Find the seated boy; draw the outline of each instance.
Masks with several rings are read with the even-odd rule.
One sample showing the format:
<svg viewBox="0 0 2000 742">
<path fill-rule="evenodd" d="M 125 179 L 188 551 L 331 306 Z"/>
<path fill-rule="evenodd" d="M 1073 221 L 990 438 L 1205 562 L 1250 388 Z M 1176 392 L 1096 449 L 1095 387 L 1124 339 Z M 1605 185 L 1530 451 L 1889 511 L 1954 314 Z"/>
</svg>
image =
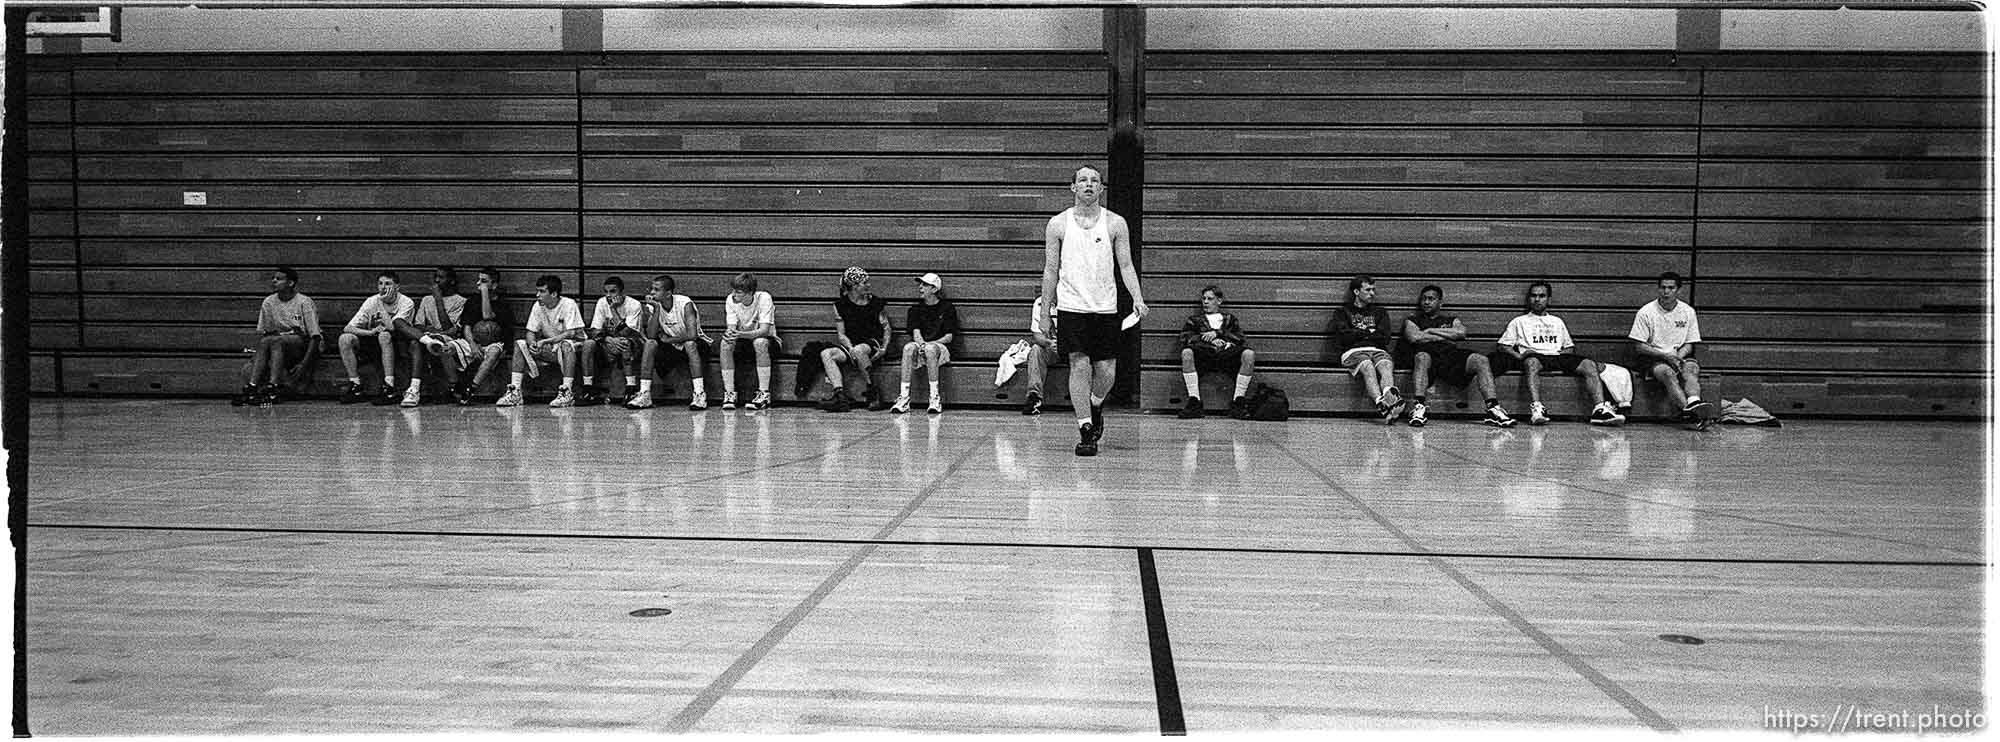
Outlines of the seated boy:
<svg viewBox="0 0 2000 742">
<path fill-rule="evenodd" d="M 296 291 L 297 273 L 290 267 L 276 267 L 269 276 L 273 292 L 261 302 L 256 326 L 260 336 L 251 362 L 245 388 L 231 401 L 234 406 L 249 404 L 263 406 L 278 403 L 282 388 L 295 389 L 309 379 L 319 354 L 322 335 L 315 302 L 307 296 Z"/>
<path fill-rule="evenodd" d="M 558 368 L 561 378 L 558 394 L 549 406 L 559 408 L 573 406 L 575 401 L 570 382 L 576 371 L 576 350 L 584 335 L 585 327 L 576 300 L 561 295 L 562 279 L 553 275 L 543 275 L 535 281 L 536 299 L 526 326 L 528 338 L 516 340 L 509 386 L 495 406 L 520 406 L 523 402 L 522 386 L 525 376 L 537 376 L 542 365 L 552 365 Z"/>
<path fill-rule="evenodd" d="M 467 299 L 457 293 L 458 279 L 454 268 L 439 266 L 431 272 L 431 292 L 420 299 L 411 318 L 395 320 L 395 333 L 410 347 L 410 380 L 401 401 L 402 408 L 419 407 L 423 373 L 429 359 L 435 359 L 441 367 L 448 382 L 456 388 L 460 374 L 462 358 L 451 346 L 452 341 L 465 330 L 459 325 Z"/>
<path fill-rule="evenodd" d="M 1039 295 L 1040 291 L 1032 306 L 1029 327 L 1030 334 L 1027 340 L 1030 344 L 1026 364 L 1027 388 L 1021 414 L 1031 416 L 1041 414 L 1045 396 L 1045 382 L 1047 371 L 1061 355 L 1056 340 L 1056 332 L 1052 325 L 1055 320 L 1048 308 L 1046 298 Z"/>
<path fill-rule="evenodd" d="M 724 390 L 722 410 L 734 410 L 737 404 L 735 369 L 740 354 L 747 350 L 754 355 L 758 391 L 745 407 L 751 410 L 764 410 L 772 403 L 769 391 L 772 373 L 772 359 L 782 348 L 782 342 L 775 325 L 775 306 L 771 294 L 757 289 L 757 280 L 754 275 L 744 271 L 731 280 L 732 293 L 725 303 L 726 316 L 721 348 L 719 352 Z"/>
<path fill-rule="evenodd" d="M 1417 310 L 1407 317 L 1403 326 L 1403 337 L 1410 352 L 1414 403 L 1410 408 L 1409 424 L 1415 428 L 1427 425 L 1427 393 L 1434 370 L 1438 379 L 1452 385 L 1474 390 L 1484 399 L 1485 415 L 1480 422 L 1497 427 L 1513 427 L 1516 423 L 1498 403 L 1490 361 L 1485 355 L 1473 353 L 1457 347 L 1455 343 L 1467 336 L 1466 328 L 1457 316 L 1442 313 L 1443 290 L 1434 284 L 1421 288 Z"/>
<path fill-rule="evenodd" d="M 951 359 L 950 348 L 960 330 L 958 315 L 954 305 L 943 295 L 941 278 L 935 273 L 927 273 L 917 278 L 920 300 L 908 310 L 907 324 L 912 340 L 903 347 L 900 390 L 898 399 L 890 411 L 899 414 L 908 412 L 910 408 L 910 390 L 912 373 L 920 362 L 927 370 L 931 393 L 927 413 L 938 414 L 943 411 L 940 371 Z"/>
<path fill-rule="evenodd" d="M 1697 343 L 1702 342 L 1696 311 L 1678 296 L 1682 283 L 1681 276 L 1671 271 L 1660 274 L 1656 284 L 1657 300 L 1638 308 L 1628 337 L 1633 343 L 1634 359 L 1631 369 L 1641 378 L 1651 378 L 1660 382 L 1682 417 L 1693 417 L 1700 413 L 1713 413 L 1714 405 L 1701 399 L 1700 366 L 1694 355 Z"/>
<path fill-rule="evenodd" d="M 382 389 L 370 402 L 377 405 L 397 404 L 398 398 L 395 388 L 394 362 L 396 350 L 395 322 L 399 319 L 408 320 L 415 308 L 415 303 L 400 293 L 397 272 L 385 270 L 377 274 L 377 293 L 369 296 L 344 328 L 338 342 L 339 351 L 347 377 L 347 386 L 340 399 L 341 404 L 351 404 L 371 398 L 362 395 L 357 347 L 365 342 L 379 348 L 379 361 L 383 376 Z"/>
<path fill-rule="evenodd" d="M 607 391 L 595 382 L 600 353 L 608 366 L 625 369 L 623 391 L 625 395 L 624 403 L 635 401 L 638 391 L 636 380 L 643 353 L 645 321 L 642 302 L 625 294 L 622 277 L 613 276 L 605 278 L 602 295 L 595 305 L 590 326 L 581 347 L 582 388 L 578 404 L 582 406 L 602 405 L 608 401 Z"/>
<path fill-rule="evenodd" d="M 474 390 L 486 381 L 505 356 L 505 350 L 513 344 L 515 332 L 512 312 L 505 304 L 499 285 L 500 274 L 496 268 L 487 267 L 480 269 L 476 285 L 477 294 L 468 298 L 461 315 L 462 334 L 452 342 L 449 349 L 458 359 L 460 369 L 476 367 L 477 371 L 468 379 L 461 373 L 450 392 L 460 406 L 472 404 Z"/>
<path fill-rule="evenodd" d="M 860 266 L 851 266 L 842 274 L 840 294 L 835 298 L 835 346 L 821 352 L 822 370 L 830 385 L 829 397 L 821 406 L 822 411 L 846 412 L 856 403 L 846 391 L 843 365 L 852 365 L 866 385 L 862 402 L 876 411 L 884 407 L 871 368 L 887 354 L 887 341 L 893 337 L 893 327 L 889 318 L 886 300 L 871 293 L 868 273 Z"/>
<path fill-rule="evenodd" d="M 644 409 L 652 406 L 651 389 L 655 373 L 663 379 L 672 366 L 683 362 L 687 365 L 691 382 L 690 411 L 707 410 L 704 356 L 709 352 L 711 341 L 702 331 L 698 307 L 689 296 L 674 293 L 675 281 L 670 275 L 661 274 L 651 280 L 647 297 L 642 301 L 645 327 L 641 364 L 644 374 L 641 378 L 638 396 L 624 405 L 629 409 Z"/>
<path fill-rule="evenodd" d="M 1371 276 L 1361 275 L 1349 280 L 1349 299 L 1333 311 L 1333 340 L 1341 362 L 1356 377 L 1363 380 L 1366 392 L 1374 401 L 1378 412 L 1386 423 L 1397 418 L 1405 402 L 1394 385 L 1394 365 L 1388 351 L 1391 347 L 1390 320 L 1386 310 L 1373 302 L 1376 293 L 1375 282 Z"/>
<path fill-rule="evenodd" d="M 1494 374 L 1501 374 L 1520 369 L 1531 400 L 1529 424 L 1543 425 L 1550 421 L 1540 394 L 1539 372 L 1545 367 L 1580 376 L 1585 394 L 1593 405 L 1588 421 L 1595 425 L 1618 425 L 1625 420 L 1605 398 L 1597 361 L 1575 352 L 1574 342 L 1563 320 L 1547 311 L 1553 288 L 1546 282 L 1538 281 L 1530 284 L 1527 295 L 1527 312 L 1513 319 L 1497 342 L 1500 352 L 1492 356 Z"/>
<path fill-rule="evenodd" d="M 1234 315 L 1223 310 L 1224 295 L 1216 285 L 1203 287 L 1201 294 L 1201 311 L 1188 316 L 1179 335 L 1182 374 L 1188 396 L 1179 417 L 1183 419 L 1203 418 L 1205 410 L 1200 394 L 1200 373 L 1232 370 L 1236 375 L 1229 415 L 1240 419 L 1248 416 L 1247 393 L 1255 367 L 1255 352 L 1247 347 L 1245 336 Z"/>
</svg>

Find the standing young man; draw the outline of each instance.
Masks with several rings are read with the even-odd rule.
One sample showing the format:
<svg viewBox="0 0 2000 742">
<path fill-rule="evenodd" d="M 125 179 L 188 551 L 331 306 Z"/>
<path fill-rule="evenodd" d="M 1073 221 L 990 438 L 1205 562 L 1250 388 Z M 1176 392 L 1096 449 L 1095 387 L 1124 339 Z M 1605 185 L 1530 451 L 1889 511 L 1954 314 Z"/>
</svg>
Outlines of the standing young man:
<svg viewBox="0 0 2000 742">
<path fill-rule="evenodd" d="M 1375 280 L 1370 276 L 1361 275 L 1350 279 L 1348 300 L 1334 310 L 1332 322 L 1334 343 L 1341 362 L 1352 375 L 1363 380 L 1366 393 L 1373 399 L 1378 412 L 1387 423 L 1397 418 L 1405 402 L 1394 385 L 1394 365 L 1388 351 L 1391 345 L 1391 324 L 1387 311 L 1373 301 L 1376 294 Z"/>
<path fill-rule="evenodd" d="M 1631 368 L 1642 377 L 1650 376 L 1662 384 L 1673 403 L 1681 409 L 1682 416 L 1693 416 L 1706 405 L 1713 406 L 1700 398 L 1699 365 L 1694 356 L 1695 344 L 1702 341 L 1694 309 L 1678 297 L 1683 281 L 1677 273 L 1665 272 L 1660 275 L 1656 285 L 1658 299 L 1639 308 L 1628 336 L 1633 342 L 1636 360 Z"/>
<path fill-rule="evenodd" d="M 339 350 L 347 376 L 347 387 L 339 400 L 343 405 L 363 401 L 357 346 L 364 342 L 370 342 L 379 347 L 379 361 L 384 380 L 381 390 L 371 403 L 378 405 L 396 404 L 399 400 L 395 390 L 395 322 L 399 319 L 407 321 L 415 310 L 415 303 L 400 293 L 399 276 L 395 271 L 384 270 L 377 274 L 377 292 L 369 296 L 344 328 L 338 342 Z"/>
<path fill-rule="evenodd" d="M 1468 332 L 1458 316 L 1442 313 L 1443 289 L 1434 285 L 1427 285 L 1420 290 L 1417 310 L 1408 316 L 1403 325 L 1402 335 L 1409 348 L 1414 402 L 1410 408 L 1409 425 L 1422 428 L 1427 422 L 1427 393 L 1434 370 L 1438 379 L 1452 385 L 1473 390 L 1484 400 L 1485 415 L 1480 422 L 1497 427 L 1513 427 L 1517 422 L 1499 405 L 1489 357 L 1456 347 L 1456 342 L 1465 339 Z"/>
<path fill-rule="evenodd" d="M 1575 352 L 1574 342 L 1563 320 L 1547 311 L 1553 291 L 1549 283 L 1538 281 L 1530 284 L 1527 295 L 1527 312 L 1513 319 L 1497 343 L 1501 352 L 1493 356 L 1495 375 L 1518 369 L 1522 372 L 1531 400 L 1529 424 L 1544 425 L 1549 421 L 1540 393 L 1539 373 L 1545 366 L 1561 372 L 1581 376 L 1583 389 L 1593 405 L 1588 421 L 1597 425 L 1618 425 L 1625 420 L 1605 398 L 1597 362 Z"/>
<path fill-rule="evenodd" d="M 1059 345 L 1069 353 L 1070 367 L 1069 389 L 1081 439 L 1073 451 L 1079 456 L 1095 456 L 1103 433 L 1102 406 L 1116 378 L 1117 357 L 1123 333 L 1117 313 L 1117 286 L 1120 279 L 1133 297 L 1133 314 L 1142 319 L 1148 312 L 1131 255 L 1129 226 L 1124 218 L 1102 207 L 1100 200 L 1105 190 L 1101 171 L 1087 165 L 1076 170 L 1070 188 L 1075 197 L 1073 206 L 1049 219 L 1045 231 L 1045 257 L 1042 296 L 1055 298 L 1053 306 Z"/>
<path fill-rule="evenodd" d="M 281 386 L 297 386 L 299 381 L 309 377 L 313 364 L 317 361 L 322 334 L 315 304 L 312 299 L 296 291 L 298 277 L 296 271 L 288 267 L 276 267 L 269 276 L 273 292 L 262 301 L 256 326 L 260 336 L 243 392 L 232 400 L 232 405 L 270 405 L 278 402 Z"/>
</svg>

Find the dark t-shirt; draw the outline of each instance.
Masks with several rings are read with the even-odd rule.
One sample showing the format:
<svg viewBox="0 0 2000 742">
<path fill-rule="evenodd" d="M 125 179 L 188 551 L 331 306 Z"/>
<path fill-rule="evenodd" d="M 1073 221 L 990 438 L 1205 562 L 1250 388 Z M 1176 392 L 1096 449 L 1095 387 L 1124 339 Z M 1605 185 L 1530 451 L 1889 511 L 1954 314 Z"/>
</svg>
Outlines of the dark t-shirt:
<svg viewBox="0 0 2000 742">
<path fill-rule="evenodd" d="M 1416 325 L 1420 330 L 1427 330 L 1440 327 L 1450 327 L 1455 321 L 1455 316 L 1439 313 L 1429 318 L 1424 317 L 1421 313 L 1412 313 L 1407 317 L 1406 322 Z M 1428 350 L 1441 350 L 1455 347 L 1455 342 L 1447 340 L 1431 340 L 1415 344 L 1419 347 Z"/>
<path fill-rule="evenodd" d="M 869 295 L 867 304 L 855 304 L 844 295 L 836 298 L 833 302 L 848 339 L 852 344 L 870 344 L 878 348 L 882 347 L 883 324 L 880 319 L 886 313 L 887 301 L 879 296 Z"/>
<path fill-rule="evenodd" d="M 496 314 L 491 317 L 484 316 L 481 297 L 477 292 L 467 296 L 460 318 L 460 326 L 469 328 L 486 319 L 491 319 L 501 326 L 504 333 L 503 337 L 511 337 L 513 331 L 517 326 L 502 296 L 495 295 L 492 300 Z"/>
<path fill-rule="evenodd" d="M 959 318 L 954 305 L 947 299 L 940 298 L 937 304 L 929 305 L 919 301 L 910 308 L 907 318 L 907 328 L 913 331 L 920 331 L 926 341 L 934 341 L 946 334 L 953 335 L 952 341 L 946 345 L 956 345 L 960 333 Z"/>
</svg>

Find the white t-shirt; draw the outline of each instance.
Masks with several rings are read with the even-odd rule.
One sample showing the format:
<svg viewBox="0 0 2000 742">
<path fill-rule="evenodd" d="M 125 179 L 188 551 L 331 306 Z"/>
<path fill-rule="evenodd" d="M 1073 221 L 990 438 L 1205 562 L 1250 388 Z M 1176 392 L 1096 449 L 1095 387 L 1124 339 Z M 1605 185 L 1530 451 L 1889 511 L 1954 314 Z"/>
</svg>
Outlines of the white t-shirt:
<svg viewBox="0 0 2000 742">
<path fill-rule="evenodd" d="M 1112 213 L 1101 208 L 1094 224 L 1087 228 L 1079 225 L 1073 208 L 1063 212 L 1061 219 L 1064 224 L 1056 300 L 1058 310 L 1070 312 L 1108 314 L 1117 312 L 1117 282 L 1115 250 L 1108 226 Z"/>
<path fill-rule="evenodd" d="M 676 337 L 688 334 L 687 319 L 691 318 L 695 325 L 692 334 L 703 340 L 707 339 L 706 335 L 701 331 L 698 307 L 689 296 L 671 293 L 668 307 L 664 309 L 658 319 L 664 336 Z"/>
<path fill-rule="evenodd" d="M 1220 312 L 1204 314 L 1212 330 L 1218 330 L 1222 329 L 1224 322 L 1224 315 Z"/>
<path fill-rule="evenodd" d="M 773 336 L 776 336 L 774 300 L 768 292 L 759 290 L 753 294 L 751 303 L 747 306 L 729 298 L 725 298 L 726 316 L 726 326 L 740 333 L 754 331 L 760 324 L 771 324 L 773 328 Z"/>
<path fill-rule="evenodd" d="M 574 299 L 567 297 L 559 297 L 558 305 L 552 310 L 539 301 L 534 301 L 526 327 L 531 339 L 541 339 L 559 336 L 570 330 L 585 327 L 578 304 Z"/>
<path fill-rule="evenodd" d="M 638 299 L 626 295 L 619 304 L 614 306 L 609 302 L 608 297 L 600 297 L 595 304 L 593 315 L 593 327 L 608 331 L 613 329 L 613 323 L 621 323 L 636 332 L 643 332 L 641 305 Z"/>
<path fill-rule="evenodd" d="M 1563 348 L 1573 346 L 1574 342 L 1563 320 L 1552 314 L 1539 315 L 1527 313 L 1512 319 L 1497 344 L 1501 346 L 1513 346 L 1538 355 L 1558 356 Z"/>
<path fill-rule="evenodd" d="M 1047 326 L 1049 319 L 1045 297 L 1038 296 L 1035 300 L 1031 312 L 1031 318 L 1028 328 L 1030 332 L 1038 332 L 1047 337 L 1054 340 L 1054 336 Z"/>
<path fill-rule="evenodd" d="M 1695 311 L 1686 301 L 1677 301 L 1673 311 L 1662 310 L 1658 301 L 1648 303 L 1637 310 L 1629 338 L 1668 352 L 1677 352 L 1681 345 L 1702 342 Z"/>
<path fill-rule="evenodd" d="M 393 328 L 394 320 L 400 318 L 408 321 L 412 317 L 416 304 L 406 296 L 399 293 L 393 294 L 393 298 L 385 302 L 380 293 L 369 296 L 348 324 L 347 327 L 359 330 L 388 330 Z"/>
</svg>

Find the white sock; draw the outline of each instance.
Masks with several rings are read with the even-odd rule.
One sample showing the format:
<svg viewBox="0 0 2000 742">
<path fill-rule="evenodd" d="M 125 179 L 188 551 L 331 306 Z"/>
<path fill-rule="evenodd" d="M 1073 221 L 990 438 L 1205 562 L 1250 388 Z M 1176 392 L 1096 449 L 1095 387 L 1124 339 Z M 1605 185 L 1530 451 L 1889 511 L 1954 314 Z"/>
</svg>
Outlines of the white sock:
<svg viewBox="0 0 2000 742">
<path fill-rule="evenodd" d="M 624 386 L 628 388 L 637 383 L 636 376 L 630 375 L 624 376 Z"/>
<path fill-rule="evenodd" d="M 692 382 L 693 394 L 705 395 L 705 378 L 693 378 Z"/>
<path fill-rule="evenodd" d="M 772 373 L 771 367 L 767 366 L 758 367 L 756 371 L 760 393 L 768 393 L 770 385 Z"/>
<path fill-rule="evenodd" d="M 1103 405 L 1106 398 L 1105 397 L 1093 394 L 1090 398 L 1091 407 L 1098 407 Z"/>
<path fill-rule="evenodd" d="M 595 386 L 595 381 L 594 376 L 587 375 L 582 377 L 582 383 L 586 386 Z"/>
<path fill-rule="evenodd" d="M 910 389 L 910 382 L 905 381 L 900 383 L 900 387 L 899 396 L 905 398 L 909 397 Z"/>
<path fill-rule="evenodd" d="M 395 377 L 391 376 L 385 375 L 384 380 L 385 387 L 393 387 L 395 384 Z"/>
<path fill-rule="evenodd" d="M 639 382 L 639 386 L 640 394 L 650 394 L 653 382 L 650 378 Z"/>
<path fill-rule="evenodd" d="M 939 382 L 934 380 L 930 383 L 931 399 L 936 400 L 941 399 L 941 390 Z"/>
<path fill-rule="evenodd" d="M 1238 374 L 1236 378 L 1233 397 L 1244 397 L 1247 393 L 1251 380 L 1251 376 L 1246 374 Z"/>
<path fill-rule="evenodd" d="M 1689 404 L 1697 404 L 1701 402 L 1700 396 L 1696 395 L 1692 395 L 1687 398 Z"/>
<path fill-rule="evenodd" d="M 520 372 L 510 372 L 510 386 L 517 389 L 523 385 L 524 379 L 524 373 Z"/>
<path fill-rule="evenodd" d="M 726 374 L 723 383 L 725 395 L 734 395 L 736 392 L 733 374 Z"/>
<path fill-rule="evenodd" d="M 1188 396 L 1196 398 L 1200 397 L 1199 381 L 1199 377 L 1197 373 L 1183 372 L 1182 376 Z"/>
<path fill-rule="evenodd" d="M 351 376 L 348 380 L 350 384 L 355 386 L 359 386 L 362 380 L 357 376 Z"/>
<path fill-rule="evenodd" d="M 1091 420 L 1087 417 L 1083 418 L 1079 418 L 1078 422 L 1078 426 L 1081 427 L 1090 424 Z"/>
</svg>

